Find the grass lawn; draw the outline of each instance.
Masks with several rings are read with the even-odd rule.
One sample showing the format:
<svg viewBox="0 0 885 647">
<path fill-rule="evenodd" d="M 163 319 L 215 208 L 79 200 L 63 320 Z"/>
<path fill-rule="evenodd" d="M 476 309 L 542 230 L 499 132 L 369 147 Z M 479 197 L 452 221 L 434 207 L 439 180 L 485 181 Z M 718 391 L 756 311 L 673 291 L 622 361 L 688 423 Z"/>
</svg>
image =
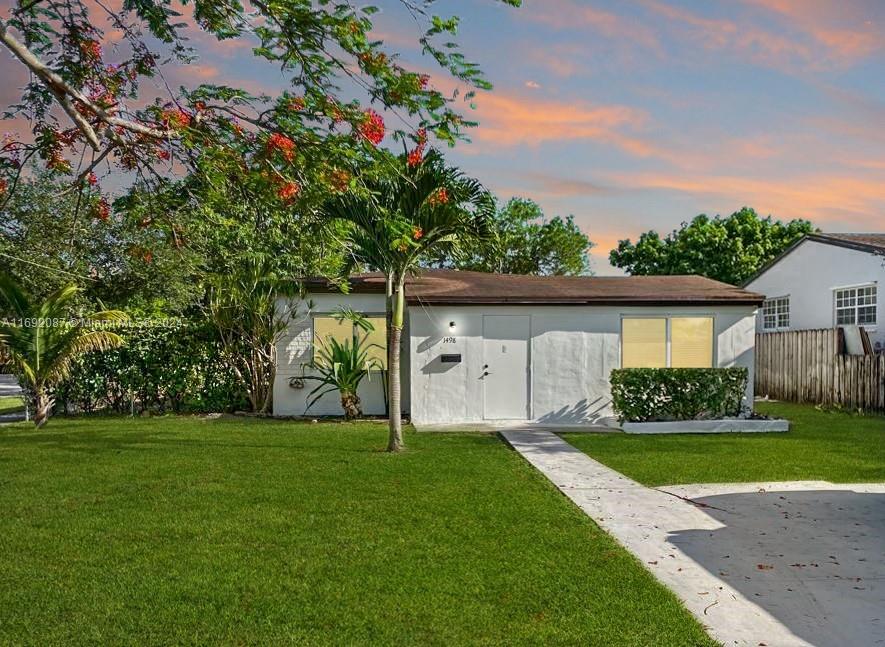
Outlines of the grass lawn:
<svg viewBox="0 0 885 647">
<path fill-rule="evenodd" d="M 15 413 L 24 410 L 24 403 L 21 397 L 17 396 L 0 396 L 0 415 L 10 413 Z"/>
<path fill-rule="evenodd" d="M 567 441 L 601 462 L 646 485 L 801 480 L 824 480 L 834 482 L 885 482 L 885 417 L 852 415 L 848 413 L 819 411 L 812 406 L 782 403 L 760 403 L 757 408 L 761 413 L 788 419 L 793 423 L 788 433 L 771 433 L 641 436 L 637 435 L 563 434 Z"/>
<path fill-rule="evenodd" d="M 0 429 L 0 644 L 490 644 L 701 645 L 714 644 L 668 591 L 497 437 L 486 435 L 408 433 L 408 453 L 396 456 L 381 453 L 387 430 L 380 424 L 305 424 L 293 422 L 162 417 L 150 419 L 54 419 L 39 433 L 21 422 Z"/>
</svg>

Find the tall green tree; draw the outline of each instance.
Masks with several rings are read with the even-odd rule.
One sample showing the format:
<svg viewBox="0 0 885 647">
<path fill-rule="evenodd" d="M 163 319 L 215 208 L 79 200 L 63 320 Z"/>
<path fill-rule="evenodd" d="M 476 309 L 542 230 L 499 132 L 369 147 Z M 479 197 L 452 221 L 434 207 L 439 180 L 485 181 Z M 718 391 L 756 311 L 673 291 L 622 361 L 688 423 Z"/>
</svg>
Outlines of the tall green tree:
<svg viewBox="0 0 885 647">
<path fill-rule="evenodd" d="M 126 315 L 118 311 L 95 312 L 72 320 L 71 305 L 78 291 L 77 286 L 69 285 L 41 300 L 32 300 L 9 274 L 3 272 L 0 276 L 0 313 L 7 315 L 0 323 L 0 348 L 25 390 L 34 410 L 34 425 L 39 428 L 47 423 L 54 401 L 53 389 L 68 375 L 74 358 L 84 353 L 109 349 L 120 345 L 123 341 L 116 333 L 93 326 L 99 323 L 126 320 Z"/>
<path fill-rule="evenodd" d="M 34 299 L 42 299 L 75 281 L 82 286 L 76 297 L 78 305 L 94 307 L 100 305 L 146 315 L 177 314 L 201 296 L 192 278 L 194 258 L 187 248 L 175 246 L 164 232 L 114 210 L 88 189 L 81 193 L 66 192 L 67 184 L 35 168 L 30 176 L 21 180 L 18 189 L 0 209 L 0 264 L 18 278 L 24 290 Z"/>
<path fill-rule="evenodd" d="M 481 244 L 491 236 L 491 225 L 494 213 L 494 199 L 477 181 L 467 177 L 458 169 L 447 166 L 439 152 L 431 151 L 422 160 L 413 155 L 388 159 L 379 172 L 365 178 L 366 194 L 346 193 L 326 203 L 324 212 L 328 218 L 350 224 L 347 239 L 350 254 L 345 276 L 355 267 L 365 267 L 385 273 L 387 285 L 388 339 L 388 372 L 390 408 L 388 451 L 395 452 L 403 448 L 401 409 L 401 380 L 400 345 L 405 316 L 405 283 L 408 277 L 419 271 L 422 263 L 432 258 L 458 257 L 473 243 Z"/>
<path fill-rule="evenodd" d="M 700 215 L 663 238 L 655 231 L 644 232 L 635 244 L 628 239 L 620 241 L 618 247 L 610 253 L 610 263 L 634 275 L 674 275 L 695 274 L 736 285 L 741 284 L 803 235 L 816 230 L 808 220 L 795 219 L 786 223 L 767 217 L 760 217 L 753 209 L 745 207 L 727 217 Z"/>
<path fill-rule="evenodd" d="M 432 265 L 442 267 L 453 267 L 457 269 L 510 274 L 551 275 L 587 275 L 592 274 L 588 252 L 594 245 L 570 215 L 564 219 L 558 216 L 547 220 L 539 204 L 527 199 L 513 198 L 497 209 L 492 226 L 496 236 L 475 249 L 468 257 L 457 259 L 435 259 Z"/>
</svg>

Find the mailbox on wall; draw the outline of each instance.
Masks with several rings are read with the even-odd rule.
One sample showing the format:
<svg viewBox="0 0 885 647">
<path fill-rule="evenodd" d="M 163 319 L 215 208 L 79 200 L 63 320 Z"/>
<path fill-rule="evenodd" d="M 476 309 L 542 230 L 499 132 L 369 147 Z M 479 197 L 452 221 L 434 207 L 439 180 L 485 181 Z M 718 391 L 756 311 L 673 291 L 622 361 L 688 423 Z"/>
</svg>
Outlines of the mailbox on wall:
<svg viewBox="0 0 885 647">
<path fill-rule="evenodd" d="M 442 354 L 440 358 L 442 363 L 460 363 L 462 360 L 461 354 Z"/>
</svg>

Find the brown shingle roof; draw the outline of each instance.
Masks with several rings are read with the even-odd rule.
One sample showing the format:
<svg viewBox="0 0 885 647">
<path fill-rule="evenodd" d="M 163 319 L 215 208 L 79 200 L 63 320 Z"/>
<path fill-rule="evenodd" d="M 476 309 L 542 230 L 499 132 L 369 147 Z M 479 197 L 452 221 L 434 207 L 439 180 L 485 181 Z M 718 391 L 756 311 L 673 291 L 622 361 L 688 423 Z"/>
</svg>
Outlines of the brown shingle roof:
<svg viewBox="0 0 885 647">
<path fill-rule="evenodd" d="M 406 282 L 406 296 L 410 304 L 546 304 L 649 305 L 757 305 L 763 301 L 763 296 L 731 285 L 698 276 L 571 277 L 514 275 L 448 270 L 424 270 Z M 353 276 L 350 282 L 352 292 L 383 292 L 385 283 L 382 274 L 373 273 Z M 308 289 L 316 292 L 334 289 L 323 280 L 308 281 Z"/>
<path fill-rule="evenodd" d="M 808 238 L 823 242 L 846 243 L 850 246 L 856 247 L 860 249 L 869 248 L 869 251 L 885 252 L 885 233 L 822 233 L 809 235 Z"/>
</svg>

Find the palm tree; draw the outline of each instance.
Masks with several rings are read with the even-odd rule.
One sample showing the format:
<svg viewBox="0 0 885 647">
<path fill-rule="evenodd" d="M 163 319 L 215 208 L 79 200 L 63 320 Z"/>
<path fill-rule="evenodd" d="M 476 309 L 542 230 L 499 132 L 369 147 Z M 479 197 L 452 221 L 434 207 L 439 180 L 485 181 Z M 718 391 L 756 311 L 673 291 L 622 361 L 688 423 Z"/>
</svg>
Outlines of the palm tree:
<svg viewBox="0 0 885 647">
<path fill-rule="evenodd" d="M 80 290 L 74 284 L 60 289 L 41 302 L 32 302 L 11 276 L 0 273 L 0 304 L 9 318 L 0 321 L 0 344 L 14 372 L 27 393 L 35 412 L 34 421 L 36 427 L 42 427 L 47 421 L 54 402 L 53 389 L 68 376 L 72 361 L 79 355 L 87 352 L 104 350 L 120 346 L 124 340 L 113 332 L 94 328 L 95 323 L 126 320 L 126 315 L 118 311 L 101 311 L 73 320 L 69 317 L 71 302 Z"/>
<path fill-rule="evenodd" d="M 405 280 L 417 271 L 423 259 L 459 254 L 467 243 L 492 236 L 491 225 L 495 207 L 493 198 L 478 181 L 467 177 L 458 169 L 446 166 L 439 152 L 432 151 L 417 164 L 409 164 L 405 155 L 395 159 L 397 173 L 382 174 L 380 179 L 364 179 L 367 195 L 348 193 L 333 199 L 323 208 L 327 217 L 351 223 L 348 238 L 351 253 L 345 277 L 357 266 L 366 266 L 385 273 L 387 288 L 388 348 L 388 373 L 390 409 L 388 451 L 394 452 L 402 449 L 400 347 L 405 311 Z"/>
</svg>

